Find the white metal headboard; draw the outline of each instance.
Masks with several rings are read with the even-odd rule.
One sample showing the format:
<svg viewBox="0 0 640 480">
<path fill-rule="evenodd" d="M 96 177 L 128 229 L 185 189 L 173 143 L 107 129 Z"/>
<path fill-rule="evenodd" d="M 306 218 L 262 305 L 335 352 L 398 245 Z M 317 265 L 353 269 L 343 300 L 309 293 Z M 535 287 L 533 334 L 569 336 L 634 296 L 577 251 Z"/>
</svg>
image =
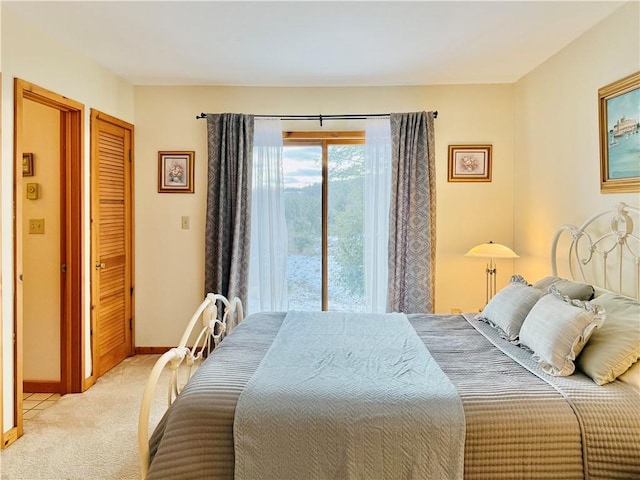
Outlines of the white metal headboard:
<svg viewBox="0 0 640 480">
<path fill-rule="evenodd" d="M 589 283 L 600 289 L 615 292 L 640 301 L 640 209 L 620 202 L 614 207 L 591 217 L 579 227 L 567 224 L 560 227 L 553 238 L 551 253 L 551 266 L 553 275 L 561 276 L 558 268 L 559 262 L 568 266 L 569 277 L 573 280 Z M 569 232 L 572 236 L 567 246 L 562 242 L 564 232 Z"/>
</svg>

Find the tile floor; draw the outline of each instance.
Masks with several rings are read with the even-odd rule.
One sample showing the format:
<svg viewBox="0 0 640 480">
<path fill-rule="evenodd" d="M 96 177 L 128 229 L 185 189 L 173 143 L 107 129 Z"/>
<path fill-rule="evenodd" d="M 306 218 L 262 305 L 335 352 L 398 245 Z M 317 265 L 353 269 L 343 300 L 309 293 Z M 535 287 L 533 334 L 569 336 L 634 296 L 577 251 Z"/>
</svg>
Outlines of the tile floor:
<svg viewBox="0 0 640 480">
<path fill-rule="evenodd" d="M 58 394 L 44 393 L 23 393 L 23 420 L 28 420 L 34 418 L 38 413 L 54 404 L 61 396 Z"/>
</svg>

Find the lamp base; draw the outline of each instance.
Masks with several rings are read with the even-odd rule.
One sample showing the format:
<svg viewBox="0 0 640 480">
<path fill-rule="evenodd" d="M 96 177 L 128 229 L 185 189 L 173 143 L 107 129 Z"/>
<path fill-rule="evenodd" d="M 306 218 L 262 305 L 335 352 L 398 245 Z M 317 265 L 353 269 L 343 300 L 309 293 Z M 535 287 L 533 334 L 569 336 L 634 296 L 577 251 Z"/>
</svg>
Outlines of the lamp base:
<svg viewBox="0 0 640 480">
<path fill-rule="evenodd" d="M 496 293 L 496 284 L 497 270 L 493 258 L 491 258 L 486 268 L 486 300 L 485 307 Z"/>
</svg>

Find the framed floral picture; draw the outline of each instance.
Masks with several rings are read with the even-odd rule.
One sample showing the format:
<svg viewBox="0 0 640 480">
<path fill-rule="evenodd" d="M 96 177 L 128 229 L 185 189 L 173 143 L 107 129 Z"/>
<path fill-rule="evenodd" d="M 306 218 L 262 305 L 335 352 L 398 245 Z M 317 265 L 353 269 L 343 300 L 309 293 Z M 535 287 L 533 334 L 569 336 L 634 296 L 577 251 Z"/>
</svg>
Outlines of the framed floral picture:
<svg viewBox="0 0 640 480">
<path fill-rule="evenodd" d="M 449 155 L 448 178 L 448 182 L 491 182 L 491 177 L 492 145 L 449 145 Z"/>
<path fill-rule="evenodd" d="M 599 114 L 601 193 L 611 193 L 640 192 L 640 71 L 599 89 Z"/>
<path fill-rule="evenodd" d="M 195 151 L 158 151 L 158 193 L 194 193 L 194 163 Z"/>
</svg>

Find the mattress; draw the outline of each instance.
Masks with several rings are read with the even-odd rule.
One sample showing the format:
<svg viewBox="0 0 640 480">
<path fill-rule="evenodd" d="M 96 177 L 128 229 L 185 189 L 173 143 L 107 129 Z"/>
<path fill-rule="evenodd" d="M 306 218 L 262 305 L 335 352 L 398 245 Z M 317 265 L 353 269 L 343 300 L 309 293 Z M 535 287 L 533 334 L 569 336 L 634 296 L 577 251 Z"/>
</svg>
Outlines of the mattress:
<svg viewBox="0 0 640 480">
<path fill-rule="evenodd" d="M 640 400 L 635 390 L 619 381 L 600 387 L 579 373 L 565 378 L 550 377 L 540 370 L 527 351 L 502 340 L 490 326 L 461 315 L 420 315 L 408 315 L 410 324 L 456 389 L 462 402 L 466 424 L 464 455 L 464 479 L 640 478 Z M 236 403 L 278 334 L 286 313 L 268 313 L 251 315 L 227 337 L 197 371 L 162 419 L 150 439 L 149 479 L 197 478 L 234 479 L 234 447 L 233 428 Z"/>
</svg>

